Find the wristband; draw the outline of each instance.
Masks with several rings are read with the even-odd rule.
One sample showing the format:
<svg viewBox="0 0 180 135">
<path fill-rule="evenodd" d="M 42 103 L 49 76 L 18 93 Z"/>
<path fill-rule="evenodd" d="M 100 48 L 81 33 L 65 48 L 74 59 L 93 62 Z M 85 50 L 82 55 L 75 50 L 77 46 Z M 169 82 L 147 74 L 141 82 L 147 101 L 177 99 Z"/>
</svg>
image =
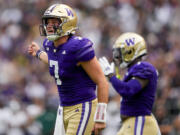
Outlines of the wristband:
<svg viewBox="0 0 180 135">
<path fill-rule="evenodd" d="M 95 114 L 94 119 L 95 122 L 99 122 L 106 123 L 106 114 L 107 104 L 105 103 L 98 103 L 97 106 Z"/>
<path fill-rule="evenodd" d="M 40 59 L 40 54 L 44 52 L 45 51 L 43 51 L 39 49 L 36 53 L 36 58 Z"/>
</svg>

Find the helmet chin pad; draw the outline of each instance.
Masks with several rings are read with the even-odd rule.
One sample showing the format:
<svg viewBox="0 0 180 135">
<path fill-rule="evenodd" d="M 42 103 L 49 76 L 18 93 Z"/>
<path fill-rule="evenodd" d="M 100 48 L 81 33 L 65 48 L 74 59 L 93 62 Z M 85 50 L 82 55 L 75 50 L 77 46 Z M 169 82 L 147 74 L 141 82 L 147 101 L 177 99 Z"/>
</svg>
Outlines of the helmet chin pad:
<svg viewBox="0 0 180 135">
<path fill-rule="evenodd" d="M 47 39 L 51 41 L 55 41 L 61 37 L 59 35 L 51 34 L 52 35 L 47 35 Z"/>
<path fill-rule="evenodd" d="M 123 61 L 120 65 L 120 68 L 124 69 L 125 68 L 130 64 L 128 63 Z"/>
</svg>

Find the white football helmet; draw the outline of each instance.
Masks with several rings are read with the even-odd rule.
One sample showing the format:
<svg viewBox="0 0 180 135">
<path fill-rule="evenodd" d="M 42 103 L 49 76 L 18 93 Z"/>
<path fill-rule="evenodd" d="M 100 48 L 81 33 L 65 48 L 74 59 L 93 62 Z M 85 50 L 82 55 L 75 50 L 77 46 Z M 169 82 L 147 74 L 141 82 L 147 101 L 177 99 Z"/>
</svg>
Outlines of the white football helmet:
<svg viewBox="0 0 180 135">
<path fill-rule="evenodd" d="M 42 23 L 39 28 L 40 28 L 40 32 L 41 36 L 46 36 L 49 40 L 54 41 L 61 37 L 66 35 L 75 34 L 75 32 L 77 28 L 77 16 L 73 9 L 70 7 L 64 4 L 54 4 L 47 9 L 42 17 Z M 47 29 L 47 23 L 48 19 L 52 19 L 55 18 L 59 20 L 59 26 L 53 26 L 54 32 L 53 34 L 48 34 Z"/>
<path fill-rule="evenodd" d="M 136 59 L 147 54 L 147 49 L 145 41 L 143 37 L 138 34 L 134 33 L 133 33 L 127 32 L 129 33 L 125 33 L 119 36 L 115 43 L 113 47 L 113 59 L 114 61 L 116 66 L 120 66 L 120 68 L 124 68 L 126 67 Z"/>
</svg>

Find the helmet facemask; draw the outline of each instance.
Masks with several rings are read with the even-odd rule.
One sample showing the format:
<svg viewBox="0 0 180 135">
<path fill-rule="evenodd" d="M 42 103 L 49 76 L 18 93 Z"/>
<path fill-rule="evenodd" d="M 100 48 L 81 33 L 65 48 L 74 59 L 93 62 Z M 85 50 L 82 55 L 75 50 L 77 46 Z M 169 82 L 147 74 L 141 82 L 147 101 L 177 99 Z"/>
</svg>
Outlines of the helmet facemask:
<svg viewBox="0 0 180 135">
<path fill-rule="evenodd" d="M 127 51 L 124 50 L 124 48 L 114 48 L 113 51 L 113 60 L 115 64 L 116 67 L 125 68 L 130 64 L 130 61 L 128 61 L 127 62 L 126 57 L 123 56 L 127 56 L 131 54 L 131 50 Z"/>
<path fill-rule="evenodd" d="M 47 17 L 42 19 L 42 23 L 39 28 L 40 30 L 40 34 L 41 36 L 45 36 L 49 39 L 47 40 L 54 41 L 58 39 L 63 36 L 65 35 L 62 35 L 63 31 L 62 29 L 63 25 L 63 24 L 67 22 L 66 18 L 61 18 L 61 19 L 59 18 Z M 53 33 L 47 34 L 51 31 L 48 31 L 48 19 L 57 19 L 59 23 L 58 25 L 49 26 L 53 28 Z"/>
<path fill-rule="evenodd" d="M 120 48 L 113 48 L 113 52 L 112 50 L 113 54 L 113 61 L 115 64 L 115 66 L 119 66 L 122 62 L 122 54 Z"/>
</svg>

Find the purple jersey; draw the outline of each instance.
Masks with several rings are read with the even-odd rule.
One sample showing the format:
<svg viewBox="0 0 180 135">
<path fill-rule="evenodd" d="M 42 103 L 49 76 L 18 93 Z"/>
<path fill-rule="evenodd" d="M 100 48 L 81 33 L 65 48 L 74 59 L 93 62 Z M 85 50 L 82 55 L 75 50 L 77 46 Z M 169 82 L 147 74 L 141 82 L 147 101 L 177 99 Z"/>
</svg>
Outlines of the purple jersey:
<svg viewBox="0 0 180 135">
<path fill-rule="evenodd" d="M 79 67 L 77 62 L 88 61 L 95 57 L 94 49 L 92 47 L 93 43 L 89 40 L 88 39 L 74 36 L 71 36 L 66 43 L 65 43 L 61 45 L 56 48 L 53 43 L 54 42 L 47 40 L 49 39 L 45 39 L 43 44 L 44 48 L 47 53 L 48 57 L 49 69 L 50 75 L 54 77 L 57 84 L 59 94 L 60 98 L 60 102 L 61 106 L 69 106 L 81 103 L 88 101 L 90 101 L 96 98 L 95 91 L 96 87 L 95 83 L 94 83 L 80 65 Z"/>
<path fill-rule="evenodd" d="M 133 89 L 138 91 L 131 91 L 131 93 L 127 93 L 130 91 L 122 90 L 118 90 L 121 92 L 118 92 L 122 95 L 121 108 L 120 110 L 122 115 L 132 116 L 149 115 L 151 114 L 152 108 L 155 98 L 156 89 L 157 85 L 157 72 L 156 70 L 150 63 L 146 62 L 138 62 L 138 63 L 129 68 L 123 80 L 123 82 L 127 82 L 133 78 L 133 77 L 137 77 L 143 79 L 148 79 L 149 81 L 146 87 L 142 89 L 140 85 L 140 89 Z M 118 79 L 115 76 L 111 78 L 112 85 L 113 84 L 117 83 Z M 140 83 L 135 80 L 133 81 L 132 79 L 131 83 L 133 82 L 136 84 L 130 84 L 135 86 L 133 87 L 139 87 Z"/>
</svg>

